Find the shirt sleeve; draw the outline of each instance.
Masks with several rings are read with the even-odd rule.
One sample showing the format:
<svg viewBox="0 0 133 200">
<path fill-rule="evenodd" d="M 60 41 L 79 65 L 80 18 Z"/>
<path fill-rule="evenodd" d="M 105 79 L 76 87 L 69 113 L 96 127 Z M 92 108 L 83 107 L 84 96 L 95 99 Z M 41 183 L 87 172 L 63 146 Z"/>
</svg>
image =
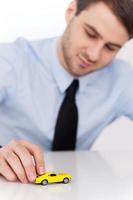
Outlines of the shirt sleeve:
<svg viewBox="0 0 133 200">
<path fill-rule="evenodd" d="M 133 70 L 131 66 L 130 65 L 130 70 L 127 70 L 127 72 L 125 72 L 124 76 L 125 76 L 124 78 L 122 94 L 121 94 L 119 103 L 120 107 L 120 114 L 129 118 L 132 120 L 133 120 Z"/>
<path fill-rule="evenodd" d="M 15 75 L 13 71 L 13 67 L 10 63 L 6 58 L 0 57 L 0 104 L 7 98 L 8 94 L 8 92 L 11 93 L 9 92 L 13 92 L 15 84 L 14 82 L 15 80 Z"/>
</svg>

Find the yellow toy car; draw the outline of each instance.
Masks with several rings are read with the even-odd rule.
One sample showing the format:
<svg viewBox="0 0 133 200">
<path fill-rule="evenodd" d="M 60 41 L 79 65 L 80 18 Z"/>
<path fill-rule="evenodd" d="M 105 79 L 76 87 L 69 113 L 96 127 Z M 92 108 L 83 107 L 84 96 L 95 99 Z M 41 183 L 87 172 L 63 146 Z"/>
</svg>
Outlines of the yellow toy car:
<svg viewBox="0 0 133 200">
<path fill-rule="evenodd" d="M 47 185 L 49 183 L 53 183 L 62 182 L 66 184 L 69 183 L 72 178 L 73 177 L 69 174 L 65 173 L 57 173 L 51 172 L 47 172 L 41 175 L 38 175 L 35 180 L 34 182 L 37 184 Z"/>
</svg>

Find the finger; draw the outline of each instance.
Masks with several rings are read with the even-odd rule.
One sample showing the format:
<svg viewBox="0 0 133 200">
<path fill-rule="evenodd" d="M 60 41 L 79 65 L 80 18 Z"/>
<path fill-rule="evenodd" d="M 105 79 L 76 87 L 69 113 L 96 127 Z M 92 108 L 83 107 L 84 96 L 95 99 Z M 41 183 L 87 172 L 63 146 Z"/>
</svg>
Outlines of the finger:
<svg viewBox="0 0 133 200">
<path fill-rule="evenodd" d="M 22 144 L 18 143 L 12 147 L 14 152 L 15 152 L 15 153 L 19 158 L 20 159 L 24 169 L 26 173 L 26 175 L 29 181 L 32 182 L 34 181 L 37 175 L 36 172 L 34 164 L 32 158 L 31 154 L 29 152 Z"/>
<path fill-rule="evenodd" d="M 13 171 L 10 167 L 5 160 L 0 160 L 0 174 L 4 177 L 9 181 L 17 181 L 17 177 Z"/>
<path fill-rule="evenodd" d="M 42 150 L 37 145 L 33 144 L 28 141 L 21 140 L 20 142 L 28 149 L 33 156 L 35 162 L 36 168 L 38 174 L 42 174 L 46 171 L 45 170 L 44 155 Z"/>
<path fill-rule="evenodd" d="M 6 153 L 6 158 L 5 158 L 7 162 L 14 172 L 18 178 L 22 183 L 28 183 L 28 182 L 25 171 L 21 162 L 17 155 L 13 152 L 12 151 L 8 151 L 8 153 Z"/>
</svg>

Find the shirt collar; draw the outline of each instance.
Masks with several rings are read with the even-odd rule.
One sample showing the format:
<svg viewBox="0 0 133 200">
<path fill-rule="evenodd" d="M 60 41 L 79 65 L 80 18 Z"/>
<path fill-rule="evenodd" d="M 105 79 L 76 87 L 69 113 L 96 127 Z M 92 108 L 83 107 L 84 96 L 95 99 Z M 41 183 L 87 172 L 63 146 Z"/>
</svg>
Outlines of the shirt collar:
<svg viewBox="0 0 133 200">
<path fill-rule="evenodd" d="M 51 60 L 52 64 L 52 66 L 51 64 L 53 76 L 56 82 L 58 87 L 63 94 L 65 91 L 69 86 L 73 80 L 74 78 L 70 73 L 66 71 L 62 65 L 61 65 L 59 60 L 58 58 L 57 49 L 57 45 L 59 38 L 60 37 L 58 37 L 54 39 L 52 49 L 52 57 L 51 55 L 52 61 Z"/>
</svg>

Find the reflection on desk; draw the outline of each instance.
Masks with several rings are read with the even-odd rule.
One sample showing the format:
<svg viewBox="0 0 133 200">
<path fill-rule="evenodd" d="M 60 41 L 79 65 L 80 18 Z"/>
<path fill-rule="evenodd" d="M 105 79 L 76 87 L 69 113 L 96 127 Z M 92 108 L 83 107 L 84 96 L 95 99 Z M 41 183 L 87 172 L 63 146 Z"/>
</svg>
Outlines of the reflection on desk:
<svg viewBox="0 0 133 200">
<path fill-rule="evenodd" d="M 128 200 L 133 199 L 133 159 L 132 152 L 102 152 L 80 151 L 75 152 L 45 152 L 46 168 L 47 170 L 59 172 L 67 172 L 73 175 L 73 179 L 72 182 L 66 185 L 64 184 L 51 184 L 46 186 L 30 184 L 12 183 L 7 181 L 1 177 L 0 180 L 0 196 L 2 200 L 45 200 L 43 199 L 50 200 L 72 200 L 83 200 L 84 198 L 92 200 Z"/>
</svg>

